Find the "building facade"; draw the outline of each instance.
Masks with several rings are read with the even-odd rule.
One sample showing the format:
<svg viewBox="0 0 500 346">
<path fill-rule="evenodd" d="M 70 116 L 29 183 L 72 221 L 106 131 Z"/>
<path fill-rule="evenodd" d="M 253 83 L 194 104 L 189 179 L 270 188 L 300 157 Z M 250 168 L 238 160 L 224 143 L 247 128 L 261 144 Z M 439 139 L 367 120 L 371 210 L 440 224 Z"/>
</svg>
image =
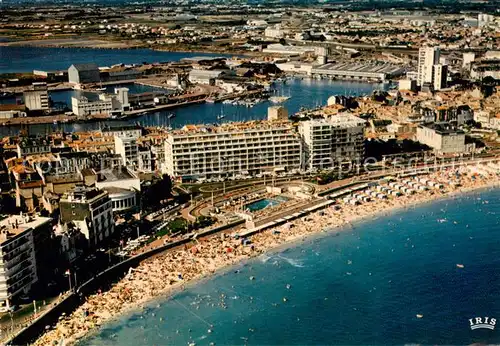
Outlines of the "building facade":
<svg viewBox="0 0 500 346">
<path fill-rule="evenodd" d="M 120 155 L 123 159 L 123 163 L 127 166 L 131 166 L 135 168 L 139 167 L 139 148 L 136 137 L 129 136 L 131 137 L 119 136 L 114 136 L 115 149 L 115 153 Z"/>
<path fill-rule="evenodd" d="M 335 168 L 344 163 L 361 161 L 364 157 L 364 131 L 365 121 L 359 118 L 349 114 L 339 114 L 328 119 L 312 120 L 301 122 L 299 126 L 299 130 L 303 143 L 303 149 L 305 154 L 303 167 L 307 170 L 311 171 L 329 169 Z"/>
<path fill-rule="evenodd" d="M 114 222 L 112 210 L 112 204 L 108 192 L 100 190 L 96 188 L 87 188 L 82 186 L 78 186 L 71 191 L 64 194 L 59 203 L 60 209 L 60 216 L 62 224 L 72 221 L 77 223 L 88 242 L 89 247 L 97 247 L 103 241 L 114 233 Z"/>
<path fill-rule="evenodd" d="M 51 152 L 51 145 L 50 141 L 46 138 L 42 137 L 23 137 L 17 145 L 17 153 L 19 158 L 25 157 L 29 155 L 36 155 L 43 154 Z"/>
<path fill-rule="evenodd" d="M 108 137 L 116 137 L 114 136 L 123 137 L 133 137 L 137 139 L 138 138 L 142 135 L 142 128 L 136 125 L 128 125 L 130 126 L 112 127 L 106 127 L 101 130 L 103 136 Z"/>
<path fill-rule="evenodd" d="M 443 89 L 447 87 L 447 83 L 448 65 L 437 64 L 433 66 L 433 77 L 432 81 L 433 85 L 433 89 L 437 91 Z"/>
<path fill-rule="evenodd" d="M 48 92 L 46 83 L 33 83 L 31 90 L 27 90 L 23 92 L 23 96 L 25 105 L 27 109 L 31 111 L 48 110 L 49 108 L 49 103 Z"/>
<path fill-rule="evenodd" d="M 92 115 L 97 114 L 104 114 L 108 115 L 112 113 L 113 109 L 113 102 L 112 98 L 108 97 L 103 97 L 95 101 L 91 101 L 85 97 L 75 98 L 77 97 L 72 97 L 72 111 L 75 115 L 80 116 Z"/>
<path fill-rule="evenodd" d="M 422 86 L 427 83 L 432 83 L 433 79 L 433 65 L 439 64 L 440 52 L 439 47 L 423 47 L 419 49 L 418 62 L 418 68 L 417 85 Z"/>
<path fill-rule="evenodd" d="M 282 106 L 272 106 L 268 108 L 268 120 L 271 121 L 275 121 L 277 120 L 284 121 L 288 120 L 288 112 L 286 108 Z"/>
<path fill-rule="evenodd" d="M 88 63 L 86 64 L 74 64 L 69 67 L 68 72 L 68 79 L 70 83 L 78 84 L 85 83 L 95 83 L 100 82 L 100 72 L 97 64 L 93 63 Z"/>
<path fill-rule="evenodd" d="M 195 177 L 202 177 L 211 178 L 242 175 L 252 175 L 264 172 L 296 169 L 300 169 L 301 155 L 301 143 L 299 137 L 289 122 L 276 122 L 255 121 L 251 122 L 227 124 L 217 127 L 188 125 L 179 130 L 169 134 L 165 142 L 165 160 L 167 172 L 170 176 L 180 179 Z"/>
<path fill-rule="evenodd" d="M 7 311 L 16 297 L 29 292 L 33 284 L 37 282 L 44 271 L 42 268 L 44 258 L 40 255 L 47 246 L 46 242 L 50 237 L 52 219 L 45 217 L 34 217 L 26 215 L 13 215 L 0 221 L 0 311 Z"/>
<path fill-rule="evenodd" d="M 417 140 L 422 143 L 432 148 L 437 152 L 442 154 L 457 153 L 462 153 L 466 151 L 465 138 L 465 133 L 462 131 L 455 128 L 447 123 L 432 123 L 434 124 L 420 125 L 417 129 Z"/>
</svg>

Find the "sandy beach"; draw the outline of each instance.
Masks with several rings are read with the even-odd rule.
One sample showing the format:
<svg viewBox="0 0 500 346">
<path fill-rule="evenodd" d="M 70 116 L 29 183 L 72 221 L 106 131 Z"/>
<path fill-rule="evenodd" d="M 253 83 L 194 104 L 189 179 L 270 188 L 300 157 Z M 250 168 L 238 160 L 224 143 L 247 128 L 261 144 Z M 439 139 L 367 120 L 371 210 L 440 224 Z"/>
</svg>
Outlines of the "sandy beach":
<svg viewBox="0 0 500 346">
<path fill-rule="evenodd" d="M 339 200 L 335 206 L 311 214 L 281 226 L 254 235 L 246 239 L 242 239 L 235 234 L 219 234 L 206 239 L 195 240 L 188 246 L 163 253 L 145 261 L 139 267 L 130 270 L 128 274 L 108 291 L 92 295 L 72 314 L 61 319 L 55 327 L 49 330 L 36 341 L 35 345 L 73 344 L 91 332 L 96 331 L 98 327 L 130 310 L 139 308 L 156 297 L 165 297 L 184 287 L 227 267 L 263 253 L 292 243 L 327 230 L 335 232 L 349 229 L 348 225 L 365 218 L 374 217 L 427 202 L 480 188 L 495 187 L 498 183 L 497 173 L 486 173 L 480 174 L 466 167 L 429 174 L 424 177 L 441 185 L 440 187 L 422 188 L 400 196 L 390 196 L 386 199 L 378 199 L 355 205 Z"/>
</svg>

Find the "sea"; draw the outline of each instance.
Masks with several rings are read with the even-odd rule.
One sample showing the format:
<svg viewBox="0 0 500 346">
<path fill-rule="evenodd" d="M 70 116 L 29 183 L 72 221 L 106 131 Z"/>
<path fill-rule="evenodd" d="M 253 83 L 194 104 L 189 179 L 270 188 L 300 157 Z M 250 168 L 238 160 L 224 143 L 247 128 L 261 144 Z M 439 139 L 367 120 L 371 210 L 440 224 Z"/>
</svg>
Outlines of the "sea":
<svg viewBox="0 0 500 346">
<path fill-rule="evenodd" d="M 465 345 L 475 343 L 500 343 L 500 328 L 497 321 L 496 330 L 482 329 L 471 330 L 469 320 L 478 317 L 500 318 L 500 225 L 500 189 L 492 189 L 460 195 L 358 222 L 341 230 L 331 230 L 232 267 L 207 280 L 189 286 L 182 292 L 153 301 L 143 309 L 133 311 L 102 327 L 97 333 L 82 341 L 79 345 L 210 345 L 383 345 L 430 344 Z"/>
<path fill-rule="evenodd" d="M 118 63 L 133 63 L 167 61 L 176 61 L 182 58 L 205 55 L 198 53 L 161 52 L 145 49 L 126 50 L 75 48 L 49 48 L 0 46 L 0 73 L 11 71 L 40 69 L 45 70 L 66 69 L 74 62 L 94 62 L 101 66 L 107 66 Z M 107 126 L 119 126 L 139 123 L 143 126 L 169 126 L 176 128 L 189 124 L 208 124 L 231 121 L 243 121 L 263 119 L 267 118 L 267 110 L 272 104 L 267 101 L 257 104 L 253 107 L 231 105 L 219 103 L 213 104 L 199 104 L 146 114 L 135 118 L 121 121 L 113 120 L 99 122 L 81 123 L 35 124 L 27 126 L 28 134 L 39 135 L 62 131 L 71 132 L 97 130 Z M 274 89 L 275 95 L 291 97 L 282 105 L 288 109 L 289 114 L 294 114 L 302 108 L 312 108 L 325 105 L 329 97 L 335 95 L 354 96 L 369 95 L 375 90 L 387 90 L 391 84 L 381 84 L 352 81 L 339 81 L 298 78 L 275 84 Z M 48 96 L 55 102 L 71 105 L 71 97 L 86 96 L 91 99 L 97 95 L 76 90 L 51 92 Z M 132 94 L 151 91 L 166 91 L 153 87 L 126 84 Z M 1 136 L 18 135 L 21 130 L 21 126 L 1 126 L 0 131 Z M 15 103 L 21 100 L 11 99 L 0 99 L 0 103 Z M 113 93 L 113 87 L 109 87 L 108 91 Z"/>
<path fill-rule="evenodd" d="M 136 64 L 162 62 L 177 61 L 183 58 L 198 56 L 209 56 L 214 57 L 221 56 L 230 57 L 234 55 L 207 53 L 177 52 L 158 51 L 149 49 L 111 49 L 77 48 L 41 47 L 0 46 L 0 73 L 29 72 L 36 70 L 52 71 L 59 70 L 67 70 L 72 64 L 79 63 L 95 63 L 101 66 L 109 66 L 120 63 L 127 64 Z"/>
</svg>

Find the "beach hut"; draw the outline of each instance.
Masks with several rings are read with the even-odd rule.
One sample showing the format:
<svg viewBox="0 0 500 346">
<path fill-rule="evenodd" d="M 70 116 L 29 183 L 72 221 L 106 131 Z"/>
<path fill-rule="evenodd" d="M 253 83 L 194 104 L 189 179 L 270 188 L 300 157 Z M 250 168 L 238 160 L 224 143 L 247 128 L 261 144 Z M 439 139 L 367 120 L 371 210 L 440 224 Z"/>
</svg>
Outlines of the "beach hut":
<svg viewBox="0 0 500 346">
<path fill-rule="evenodd" d="M 428 179 L 426 178 L 421 178 L 420 177 L 419 182 L 423 184 L 427 184 L 428 183 Z"/>
</svg>

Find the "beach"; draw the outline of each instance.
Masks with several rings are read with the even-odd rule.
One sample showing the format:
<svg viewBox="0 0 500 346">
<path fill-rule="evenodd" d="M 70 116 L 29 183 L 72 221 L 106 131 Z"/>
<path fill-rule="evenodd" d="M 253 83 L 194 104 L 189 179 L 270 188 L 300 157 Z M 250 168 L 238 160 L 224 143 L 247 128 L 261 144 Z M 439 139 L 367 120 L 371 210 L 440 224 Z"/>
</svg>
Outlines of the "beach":
<svg viewBox="0 0 500 346">
<path fill-rule="evenodd" d="M 197 280 L 208 277 L 218 271 L 269 251 L 304 239 L 308 236 L 325 231 L 337 232 L 349 229 L 351 224 L 361 219 L 396 211 L 401 208 L 408 208 L 415 205 L 475 189 L 491 187 L 497 185 L 498 179 L 496 174 L 478 174 L 466 168 L 461 168 L 429 174 L 426 178 L 442 185 L 442 188 L 433 188 L 401 196 L 354 205 L 340 201 L 333 207 L 313 213 L 289 223 L 254 235 L 246 239 L 241 239 L 235 234 L 219 234 L 212 237 L 193 241 L 191 245 L 181 249 L 177 249 L 161 254 L 142 263 L 138 268 L 130 270 L 128 274 L 108 291 L 92 295 L 71 315 L 63 318 L 54 328 L 48 331 L 37 340 L 35 345 L 52 345 L 62 341 L 66 344 L 72 344 L 112 319 L 130 310 L 139 308 L 155 297 L 166 296 L 184 287 L 187 283 L 192 284 Z"/>
</svg>

